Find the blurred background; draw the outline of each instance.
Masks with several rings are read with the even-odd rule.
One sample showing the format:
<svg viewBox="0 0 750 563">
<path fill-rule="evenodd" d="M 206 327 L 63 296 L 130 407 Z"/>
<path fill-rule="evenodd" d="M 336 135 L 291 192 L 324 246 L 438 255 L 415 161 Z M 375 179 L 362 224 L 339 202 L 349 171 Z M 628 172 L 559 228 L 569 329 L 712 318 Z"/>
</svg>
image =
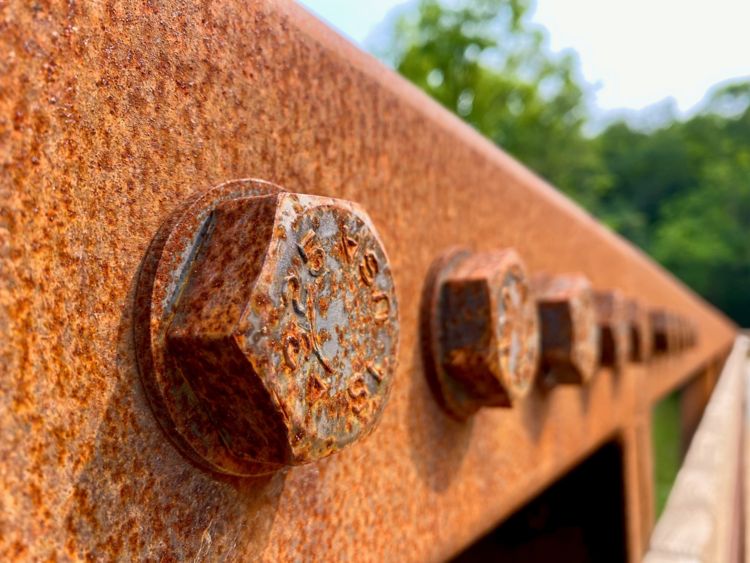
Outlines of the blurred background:
<svg viewBox="0 0 750 563">
<path fill-rule="evenodd" d="M 305 7 L 385 63 L 585 207 L 593 215 L 629 239 L 742 326 L 750 326 L 750 251 L 746 233 L 750 218 L 750 35 L 750 3 L 746 0 L 714 0 L 710 3 L 679 0 L 476 0 L 370 1 L 363 3 L 344 0 L 302 0 Z M 659 511 L 664 503 L 681 458 L 679 439 L 679 405 L 673 396 L 657 407 L 654 417 L 655 468 Z"/>
<path fill-rule="evenodd" d="M 342 0 L 304 0 L 303 5 L 376 56 L 585 207 L 588 211 L 639 246 L 742 326 L 750 326 L 750 248 L 745 239 L 750 217 L 750 36 L 745 27 L 750 19 L 750 3 L 745 0 L 715 0 L 710 3 L 679 0 L 565 0 L 497 0 L 404 2 L 383 0 L 361 3 Z"/>
</svg>

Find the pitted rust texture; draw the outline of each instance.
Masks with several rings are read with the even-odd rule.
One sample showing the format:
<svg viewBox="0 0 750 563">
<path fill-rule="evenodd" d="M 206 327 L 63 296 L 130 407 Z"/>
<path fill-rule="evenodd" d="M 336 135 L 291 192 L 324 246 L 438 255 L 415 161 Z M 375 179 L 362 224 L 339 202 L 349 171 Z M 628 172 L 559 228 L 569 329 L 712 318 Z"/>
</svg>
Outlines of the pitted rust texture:
<svg viewBox="0 0 750 563">
<path fill-rule="evenodd" d="M 593 288 L 587 278 L 581 275 L 538 275 L 533 278 L 533 288 L 537 303 L 540 321 L 542 370 L 548 383 L 559 383 L 582 384 L 588 382 L 594 374 L 598 366 L 599 359 L 600 337 Z"/>
<path fill-rule="evenodd" d="M 479 253 L 456 248 L 438 259 L 432 266 L 424 292 L 422 311 L 427 375 L 439 401 L 448 412 L 459 419 L 467 418 L 483 406 L 510 407 L 530 390 L 538 365 L 540 345 L 536 307 L 524 264 L 513 250 Z"/>
<path fill-rule="evenodd" d="M 651 357 L 653 345 L 653 336 L 650 317 L 647 310 L 635 299 L 630 298 L 625 301 L 626 316 L 628 321 L 628 328 L 630 336 L 630 360 L 637 362 L 642 362 L 646 361 Z"/>
<path fill-rule="evenodd" d="M 599 324 L 601 332 L 600 351 L 600 363 L 604 366 L 612 367 L 620 371 L 630 358 L 630 343 L 631 339 L 625 299 L 619 290 L 595 291 L 595 300 Z"/>
<path fill-rule="evenodd" d="M 329 198 L 283 193 L 270 184 L 251 180 L 228 183 L 210 191 L 196 203 L 192 201 L 166 227 L 166 244 L 157 243 L 160 263 L 155 273 L 142 269 L 141 300 L 151 298 L 150 317 L 139 324 L 141 373 L 158 417 L 190 456 L 218 471 L 234 474 L 259 474 L 320 459 L 366 435 L 377 424 L 389 392 L 396 361 L 398 326 L 396 298 L 386 254 L 366 214 L 354 204 Z"/>
</svg>

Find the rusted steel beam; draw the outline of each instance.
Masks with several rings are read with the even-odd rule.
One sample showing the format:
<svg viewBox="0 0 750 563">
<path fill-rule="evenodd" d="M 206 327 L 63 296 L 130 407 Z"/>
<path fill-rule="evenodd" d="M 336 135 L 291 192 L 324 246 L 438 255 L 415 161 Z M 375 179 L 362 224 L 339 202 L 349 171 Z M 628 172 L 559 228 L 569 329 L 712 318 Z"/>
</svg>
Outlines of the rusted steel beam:
<svg viewBox="0 0 750 563">
<path fill-rule="evenodd" d="M 220 4 L 144 3 L 31 4 L 17 0 L 0 5 L 0 164 L 0 488 L 0 558 L 305 559 L 441 559 L 458 551 L 608 439 L 629 432 L 638 406 L 687 381 L 700 368 L 722 357 L 734 339 L 735 327 L 647 258 L 425 96 L 289 2 L 228 0 Z M 266 179 L 294 192 L 352 201 L 367 213 L 389 258 L 400 319 L 400 339 L 390 396 L 377 429 L 345 450 L 316 462 L 251 479 L 221 475 L 189 460 L 160 427 L 140 380 L 134 325 L 144 313 L 137 292 L 139 271 L 153 267 L 148 249 L 164 222 L 193 196 L 229 180 L 248 177 Z M 419 301 L 431 263 L 455 244 L 486 253 L 514 247 L 531 275 L 581 272 L 596 290 L 617 289 L 648 307 L 683 315 L 698 330 L 696 346 L 617 370 L 599 369 L 585 386 L 534 387 L 511 409 L 483 409 L 463 423 L 448 416 L 438 405 L 426 379 L 419 330 Z M 643 543 L 639 508 L 628 515 L 632 560 Z M 625 477 L 628 491 L 640 491 L 631 468 Z"/>
</svg>

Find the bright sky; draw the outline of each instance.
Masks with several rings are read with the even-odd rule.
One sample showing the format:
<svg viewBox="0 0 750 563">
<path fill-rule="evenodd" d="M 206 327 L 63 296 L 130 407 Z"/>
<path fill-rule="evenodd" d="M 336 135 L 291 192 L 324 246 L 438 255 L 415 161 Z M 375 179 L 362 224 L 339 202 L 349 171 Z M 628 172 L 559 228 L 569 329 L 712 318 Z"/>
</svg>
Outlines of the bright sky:
<svg viewBox="0 0 750 563">
<path fill-rule="evenodd" d="M 552 50 L 571 48 L 579 53 L 583 77 L 596 86 L 594 101 L 601 111 L 625 108 L 638 110 L 672 96 L 683 113 L 697 104 L 712 85 L 728 79 L 750 75 L 750 0 L 537 0 L 537 6 L 532 19 L 548 29 Z M 302 0 L 302 4 L 361 46 L 375 26 L 381 22 L 393 7 L 402 4 L 404 0 L 370 0 L 363 2 L 348 0 Z"/>
</svg>

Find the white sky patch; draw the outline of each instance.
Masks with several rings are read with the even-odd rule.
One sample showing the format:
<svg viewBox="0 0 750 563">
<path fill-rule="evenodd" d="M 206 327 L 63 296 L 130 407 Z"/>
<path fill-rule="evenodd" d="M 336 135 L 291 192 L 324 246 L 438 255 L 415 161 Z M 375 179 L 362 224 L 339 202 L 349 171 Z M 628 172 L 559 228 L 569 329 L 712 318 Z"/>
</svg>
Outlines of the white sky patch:
<svg viewBox="0 0 750 563">
<path fill-rule="evenodd" d="M 594 100 L 599 110 L 638 109 L 655 104 L 667 98 L 674 98 L 678 109 L 684 113 L 700 102 L 708 89 L 717 83 L 737 77 L 750 76 L 750 0 L 538 0 L 532 20 L 548 28 L 551 50 L 574 49 L 579 55 L 582 73 L 586 80 L 595 85 Z M 346 0 L 303 0 L 302 4 L 358 44 L 363 45 L 369 34 L 401 0 L 372 0 L 365 2 Z"/>
</svg>

